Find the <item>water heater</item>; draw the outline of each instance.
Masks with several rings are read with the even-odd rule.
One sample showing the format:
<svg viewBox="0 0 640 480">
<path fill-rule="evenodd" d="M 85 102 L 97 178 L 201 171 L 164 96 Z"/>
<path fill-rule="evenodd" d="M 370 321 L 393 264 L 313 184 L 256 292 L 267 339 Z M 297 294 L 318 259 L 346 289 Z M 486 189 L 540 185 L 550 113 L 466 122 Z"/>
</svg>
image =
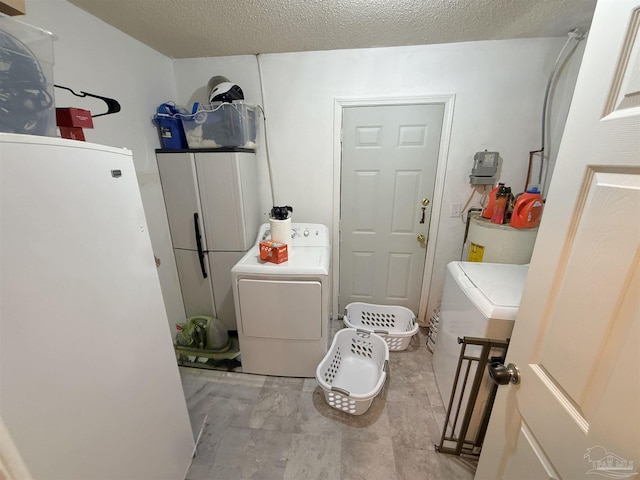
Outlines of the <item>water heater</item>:
<svg viewBox="0 0 640 480">
<path fill-rule="evenodd" d="M 467 241 L 464 247 L 463 261 L 480 262 L 514 264 L 526 264 L 530 261 L 538 230 L 538 228 L 524 229 L 516 229 L 507 224 L 495 224 L 477 214 L 470 216 Z"/>
</svg>

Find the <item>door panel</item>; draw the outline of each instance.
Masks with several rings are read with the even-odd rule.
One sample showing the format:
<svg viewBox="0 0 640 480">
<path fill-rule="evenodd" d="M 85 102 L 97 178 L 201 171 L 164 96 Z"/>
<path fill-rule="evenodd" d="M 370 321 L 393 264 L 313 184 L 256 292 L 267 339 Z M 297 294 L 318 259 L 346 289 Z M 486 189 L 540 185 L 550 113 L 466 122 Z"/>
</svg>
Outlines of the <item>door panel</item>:
<svg viewBox="0 0 640 480">
<path fill-rule="evenodd" d="M 373 293 L 374 280 L 373 275 L 375 270 L 374 261 L 374 256 L 373 252 L 352 252 L 353 258 L 353 284 L 352 293 L 354 296 L 367 297 L 371 297 Z"/>
<path fill-rule="evenodd" d="M 174 248 L 196 250 L 194 213 L 198 213 L 200 220 L 200 231 L 202 232 L 202 220 L 196 187 L 195 167 L 192 153 L 163 153 L 157 155 L 157 160 L 170 230 Z M 202 235 L 203 247 L 206 251 L 206 238 Z"/>
<path fill-rule="evenodd" d="M 216 152 L 214 153 L 196 153 L 195 158 L 198 180 L 198 185 L 208 250 L 217 251 L 246 251 L 254 244 L 258 226 L 257 170 L 255 153 Z"/>
<path fill-rule="evenodd" d="M 356 203 L 356 207 L 354 213 L 354 223 L 353 227 L 355 233 L 374 233 L 375 223 L 376 218 L 375 205 L 376 192 L 379 181 L 379 177 L 378 172 L 359 171 L 354 173 L 354 183 L 353 188 L 355 192 L 354 199 Z"/>
<path fill-rule="evenodd" d="M 422 204 L 423 199 L 431 199 L 434 188 L 444 109 L 442 104 L 428 105 L 400 105 L 344 108 L 343 117 L 341 209 L 340 281 L 339 308 L 343 309 L 349 303 L 356 301 L 407 306 L 417 313 L 427 244 L 418 241 L 418 235 L 427 236 L 431 211 L 430 206 Z"/>
<path fill-rule="evenodd" d="M 409 297 L 410 291 L 409 279 L 411 278 L 412 261 L 412 256 L 408 254 L 396 253 L 389 254 L 388 277 L 386 292 L 387 298 L 392 299 L 404 300 Z"/>
<path fill-rule="evenodd" d="M 555 291 L 557 297 L 548 299 L 554 304 L 547 336 L 542 344 L 539 361 L 574 402 L 581 406 L 589 393 L 597 364 L 609 356 L 618 354 L 606 349 L 610 333 L 618 326 L 616 311 L 620 304 L 619 292 L 623 292 L 631 274 L 629 260 L 633 259 L 638 243 L 637 223 L 629 220 L 637 216 L 640 203 L 640 176 L 636 173 L 591 172 L 581 195 L 587 198 L 578 215 L 578 219 L 572 227 L 575 231 L 568 247 L 565 270 L 557 272 L 554 282 L 558 287 Z M 600 320 L 588 326 L 588 331 L 572 346 L 570 356 L 566 351 L 566 340 L 575 332 L 584 330 L 584 318 L 596 318 Z M 598 251 L 607 255 L 594 255 Z M 571 297 L 570 303 L 563 300 Z"/>
<path fill-rule="evenodd" d="M 515 443 L 515 452 L 518 459 L 517 464 L 512 463 L 507 467 L 504 478 L 524 480 L 530 479 L 541 480 L 561 480 L 558 476 L 543 450 L 531 432 L 527 427 L 526 424 L 522 424 Z M 526 476 L 523 476 L 523 471 L 527 472 Z"/>
<path fill-rule="evenodd" d="M 197 251 L 175 249 L 174 251 L 184 304 L 186 316 L 190 317 L 199 315 L 216 316 L 216 312 L 211 289 L 210 270 L 207 273 L 208 277 L 203 279 L 201 268 Z M 205 269 L 208 269 L 207 258 L 205 255 Z"/>
<path fill-rule="evenodd" d="M 414 230 L 415 216 L 415 208 L 411 208 L 415 203 L 415 199 L 419 198 L 422 171 L 404 171 L 396 172 L 392 202 L 392 211 L 391 234 L 412 234 Z"/>
<path fill-rule="evenodd" d="M 320 340 L 322 333 L 322 321 L 321 308 L 313 307 L 321 305 L 322 299 L 322 289 L 319 281 L 278 281 L 242 278 L 238 282 L 239 303 L 241 312 L 242 331 L 247 337 L 301 340 Z"/>
<path fill-rule="evenodd" d="M 246 252 L 208 252 L 209 263 L 211 274 L 211 281 L 212 285 L 217 317 L 225 326 L 229 330 L 237 330 L 235 310 L 232 288 L 231 268 L 243 257 Z"/>
<path fill-rule="evenodd" d="M 530 478 L 536 468 L 551 478 L 628 478 L 637 475 L 640 458 L 640 413 L 637 407 L 640 390 L 640 284 L 640 122 L 638 67 L 640 63 L 640 5 L 637 0 L 603 0 L 598 3 L 562 142 L 506 362 L 516 363 L 521 371 L 521 385 L 499 389 L 476 477 L 480 479 Z M 520 448 L 525 430 L 531 449 Z"/>
</svg>

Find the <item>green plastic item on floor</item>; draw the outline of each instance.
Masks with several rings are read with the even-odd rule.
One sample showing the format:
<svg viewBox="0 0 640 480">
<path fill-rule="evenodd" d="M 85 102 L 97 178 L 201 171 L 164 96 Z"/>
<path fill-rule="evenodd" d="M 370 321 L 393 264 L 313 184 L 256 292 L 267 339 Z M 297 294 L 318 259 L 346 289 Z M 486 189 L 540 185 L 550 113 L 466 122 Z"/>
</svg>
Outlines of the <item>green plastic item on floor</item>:
<svg viewBox="0 0 640 480">
<path fill-rule="evenodd" d="M 186 323 L 177 323 L 178 332 L 176 336 L 176 347 L 186 347 L 192 349 L 198 349 L 221 353 L 227 351 L 231 347 L 231 343 L 228 334 L 226 330 L 218 319 L 210 316 L 195 316 L 187 319 Z"/>
</svg>

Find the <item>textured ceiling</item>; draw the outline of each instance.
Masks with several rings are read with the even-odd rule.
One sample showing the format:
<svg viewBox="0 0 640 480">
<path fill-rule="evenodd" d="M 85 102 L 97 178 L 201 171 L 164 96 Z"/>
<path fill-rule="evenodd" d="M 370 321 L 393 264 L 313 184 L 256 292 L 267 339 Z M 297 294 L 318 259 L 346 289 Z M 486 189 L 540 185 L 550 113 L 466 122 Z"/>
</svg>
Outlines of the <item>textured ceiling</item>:
<svg viewBox="0 0 640 480">
<path fill-rule="evenodd" d="M 596 0 L 68 0 L 72 3 L 169 57 L 176 58 L 210 57 L 247 54 L 411 45 L 484 40 L 562 36 L 576 27 L 589 28 Z"/>
</svg>

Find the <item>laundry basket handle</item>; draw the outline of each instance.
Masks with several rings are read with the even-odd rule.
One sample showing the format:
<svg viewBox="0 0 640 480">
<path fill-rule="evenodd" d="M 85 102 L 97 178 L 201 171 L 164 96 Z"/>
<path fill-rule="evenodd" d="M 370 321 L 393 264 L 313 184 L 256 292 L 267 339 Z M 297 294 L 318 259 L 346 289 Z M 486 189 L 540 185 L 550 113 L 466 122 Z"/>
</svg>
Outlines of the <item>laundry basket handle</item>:
<svg viewBox="0 0 640 480">
<path fill-rule="evenodd" d="M 330 390 L 335 391 L 344 395 L 348 397 L 350 396 L 350 392 L 346 390 L 339 387 L 332 386 Z"/>
<path fill-rule="evenodd" d="M 385 330 L 374 330 L 374 333 L 377 334 L 383 334 L 388 335 L 389 333 L 389 331 Z"/>
</svg>

